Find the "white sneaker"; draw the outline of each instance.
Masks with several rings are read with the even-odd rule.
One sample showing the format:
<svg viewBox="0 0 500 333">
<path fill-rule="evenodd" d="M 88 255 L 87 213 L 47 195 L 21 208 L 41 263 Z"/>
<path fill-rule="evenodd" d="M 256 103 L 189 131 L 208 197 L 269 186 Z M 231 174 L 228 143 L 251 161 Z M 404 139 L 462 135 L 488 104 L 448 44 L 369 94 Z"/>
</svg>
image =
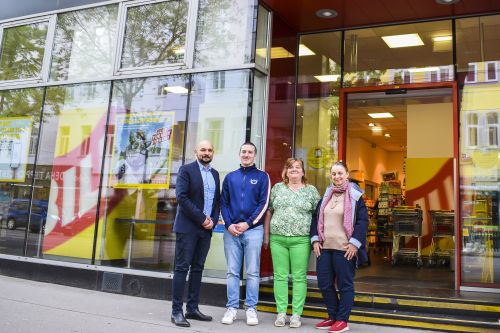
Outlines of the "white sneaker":
<svg viewBox="0 0 500 333">
<path fill-rule="evenodd" d="M 258 322 L 257 312 L 254 308 L 250 308 L 246 310 L 246 321 L 247 325 L 252 326 L 258 325 L 259 321 Z"/>
<path fill-rule="evenodd" d="M 289 327 L 292 328 L 297 328 L 301 327 L 301 317 L 298 315 L 292 315 L 290 319 L 290 323 Z"/>
<path fill-rule="evenodd" d="M 286 323 L 286 317 L 287 319 L 286 313 L 278 313 L 277 317 L 274 323 L 275 326 L 278 327 L 284 327 Z"/>
<path fill-rule="evenodd" d="M 234 308 L 227 308 L 227 309 L 222 319 L 221 318 L 221 323 L 224 324 L 228 325 L 233 324 L 233 323 L 237 316 L 237 310 Z"/>
</svg>

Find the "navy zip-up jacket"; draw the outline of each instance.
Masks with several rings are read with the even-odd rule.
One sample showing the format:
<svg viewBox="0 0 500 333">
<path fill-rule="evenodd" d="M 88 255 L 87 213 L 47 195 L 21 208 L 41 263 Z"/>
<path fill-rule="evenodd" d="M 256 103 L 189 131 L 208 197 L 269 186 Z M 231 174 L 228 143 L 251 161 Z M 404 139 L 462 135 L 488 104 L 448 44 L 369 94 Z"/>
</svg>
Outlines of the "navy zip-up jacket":
<svg viewBox="0 0 500 333">
<path fill-rule="evenodd" d="M 241 167 L 225 176 L 223 183 L 221 198 L 221 212 L 225 225 L 226 229 L 232 224 L 242 222 L 246 222 L 251 229 L 263 223 L 264 217 L 268 206 L 270 193 L 270 182 L 269 175 L 265 172 L 258 169 L 254 165 L 249 167 Z"/>
</svg>

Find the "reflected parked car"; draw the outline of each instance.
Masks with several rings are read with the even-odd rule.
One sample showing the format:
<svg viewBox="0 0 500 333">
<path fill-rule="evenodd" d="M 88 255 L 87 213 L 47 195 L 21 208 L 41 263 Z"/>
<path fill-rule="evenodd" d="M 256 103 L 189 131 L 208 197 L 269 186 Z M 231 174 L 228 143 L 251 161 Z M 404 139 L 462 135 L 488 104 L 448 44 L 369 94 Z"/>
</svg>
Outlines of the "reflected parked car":
<svg viewBox="0 0 500 333">
<path fill-rule="evenodd" d="M 28 227 L 29 215 L 29 209 L 30 199 L 14 199 L 9 207 L 6 220 L 7 222 L 7 227 L 10 231 L 20 227 Z M 47 213 L 47 201 L 43 200 L 33 200 L 31 215 L 31 220 L 29 226 L 29 230 L 32 232 L 37 232 L 45 225 Z"/>
</svg>

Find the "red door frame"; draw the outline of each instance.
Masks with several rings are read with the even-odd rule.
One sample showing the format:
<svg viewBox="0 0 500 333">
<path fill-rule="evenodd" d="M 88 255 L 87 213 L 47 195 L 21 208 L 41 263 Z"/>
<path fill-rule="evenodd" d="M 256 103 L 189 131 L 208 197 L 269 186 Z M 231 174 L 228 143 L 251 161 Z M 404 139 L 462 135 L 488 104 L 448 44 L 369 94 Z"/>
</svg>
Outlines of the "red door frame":
<svg viewBox="0 0 500 333">
<path fill-rule="evenodd" d="M 339 146 L 338 148 L 340 160 L 346 160 L 346 137 L 347 133 L 346 100 L 346 95 L 350 93 L 377 92 L 385 91 L 393 89 L 399 89 L 416 90 L 425 89 L 452 88 L 453 114 L 453 141 L 454 147 L 453 152 L 454 168 L 455 214 L 455 228 L 456 232 L 455 251 L 455 290 L 459 290 L 461 283 L 461 253 L 462 243 L 460 223 L 460 215 L 459 168 L 458 164 L 459 150 L 459 126 L 458 103 L 458 93 L 457 84 L 454 80 L 453 82 L 421 83 L 376 86 L 358 87 L 349 87 L 340 89 L 339 111 Z"/>
</svg>

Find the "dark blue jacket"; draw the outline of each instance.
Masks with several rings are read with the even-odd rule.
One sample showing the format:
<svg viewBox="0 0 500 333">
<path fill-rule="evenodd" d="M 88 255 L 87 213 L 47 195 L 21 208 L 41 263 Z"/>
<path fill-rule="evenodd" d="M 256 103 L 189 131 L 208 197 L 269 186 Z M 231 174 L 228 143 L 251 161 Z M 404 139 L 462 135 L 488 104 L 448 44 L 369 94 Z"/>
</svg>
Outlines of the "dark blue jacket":
<svg viewBox="0 0 500 333">
<path fill-rule="evenodd" d="M 221 203 L 221 211 L 226 229 L 232 224 L 243 222 L 248 223 L 249 228 L 253 228 L 262 223 L 268 206 L 270 193 L 270 180 L 267 173 L 258 169 L 254 165 L 250 167 L 242 167 L 230 173 L 225 177 L 222 188 Z"/>
<path fill-rule="evenodd" d="M 204 187 L 202 175 L 197 161 L 181 166 L 177 177 L 176 188 L 176 197 L 178 205 L 174 224 L 173 231 L 177 233 L 211 232 L 211 230 L 205 230 L 202 226 L 207 216 L 203 213 L 204 203 Z M 220 209 L 220 182 L 219 173 L 212 167 L 211 172 L 214 178 L 216 187 L 214 197 L 212 209 L 210 216 L 215 226 L 218 222 Z"/>
<path fill-rule="evenodd" d="M 363 192 L 361 190 L 357 185 L 351 183 L 350 186 L 351 196 L 351 200 L 353 207 L 353 233 L 349 242 L 358 247 L 357 264 L 361 265 L 369 259 L 366 251 L 366 237 L 368 225 L 368 214 L 366 206 L 361 196 Z M 318 240 L 318 232 L 317 228 L 320 209 L 324 198 L 328 196 L 328 192 L 332 190 L 330 186 L 326 191 L 326 192 L 323 198 L 317 205 L 316 211 L 313 215 L 310 232 L 311 241 L 315 241 Z"/>
</svg>

